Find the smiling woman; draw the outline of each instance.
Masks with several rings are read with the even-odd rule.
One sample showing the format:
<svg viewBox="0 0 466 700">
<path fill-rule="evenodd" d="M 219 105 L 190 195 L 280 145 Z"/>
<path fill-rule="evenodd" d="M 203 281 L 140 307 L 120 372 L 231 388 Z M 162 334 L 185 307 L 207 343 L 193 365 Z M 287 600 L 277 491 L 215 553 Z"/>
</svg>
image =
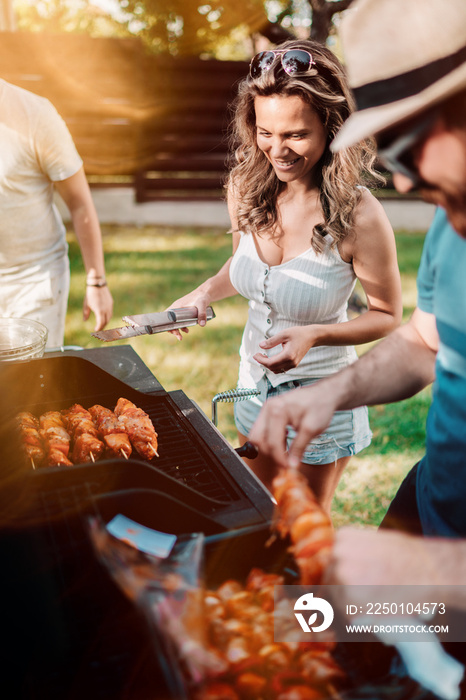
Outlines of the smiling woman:
<svg viewBox="0 0 466 700">
<path fill-rule="evenodd" d="M 401 293 L 393 232 L 381 206 L 361 183 L 363 174 L 372 173 L 373 152 L 367 145 L 355 146 L 343 155 L 331 153 L 329 145 L 353 106 L 341 65 L 331 51 L 312 41 L 293 41 L 252 58 L 249 75 L 239 86 L 233 123 L 232 146 L 234 161 L 227 184 L 228 206 L 232 226 L 233 254 L 219 272 L 190 293 L 173 302 L 172 306 L 197 306 L 200 325 L 205 325 L 206 306 L 238 293 L 249 300 L 249 312 L 240 350 L 239 388 L 258 388 L 259 395 L 235 405 L 235 419 L 240 443 L 245 442 L 264 402 L 271 396 L 312 383 L 348 365 L 357 358 L 354 345 L 374 341 L 394 329 L 401 320 Z M 322 435 L 309 444 L 300 467 L 323 506 L 328 510 L 341 473 L 352 456 L 367 446 L 372 440 L 365 407 L 338 414 Z M 346 306 L 358 278 L 367 296 L 368 312 L 349 321 Z M 248 464 L 269 488 L 276 472 L 276 464 L 260 456 Z"/>
</svg>

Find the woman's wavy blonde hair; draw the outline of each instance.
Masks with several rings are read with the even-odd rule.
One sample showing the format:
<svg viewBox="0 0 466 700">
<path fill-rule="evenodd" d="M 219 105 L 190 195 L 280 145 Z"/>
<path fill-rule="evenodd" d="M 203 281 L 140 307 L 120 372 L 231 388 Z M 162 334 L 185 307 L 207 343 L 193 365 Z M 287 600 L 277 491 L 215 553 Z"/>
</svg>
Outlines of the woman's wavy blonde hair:
<svg viewBox="0 0 466 700">
<path fill-rule="evenodd" d="M 227 192 L 233 192 L 237 208 L 238 230 L 260 234 L 269 233 L 274 239 L 282 236 L 276 204 L 278 196 L 285 186 L 276 176 L 271 164 L 257 144 L 254 101 L 256 96 L 278 96 L 298 95 L 316 111 L 327 131 L 327 144 L 320 162 L 320 199 L 325 221 L 314 228 L 311 244 L 317 253 L 324 249 L 323 237 L 331 233 L 332 245 L 337 245 L 352 230 L 355 209 L 362 193 L 358 186 L 368 176 L 374 181 L 384 181 L 373 169 L 376 151 L 372 140 L 356 145 L 338 153 L 331 153 L 329 146 L 341 126 L 353 110 L 354 105 L 343 67 L 331 50 L 312 40 L 292 40 L 279 45 L 278 49 L 303 49 L 311 53 L 315 63 L 315 74 L 296 76 L 290 76 L 282 69 L 280 60 L 276 59 L 272 67 L 256 78 L 246 77 L 239 85 L 237 97 L 232 106 L 234 111 L 230 143 L 233 162 L 226 183 Z"/>
</svg>

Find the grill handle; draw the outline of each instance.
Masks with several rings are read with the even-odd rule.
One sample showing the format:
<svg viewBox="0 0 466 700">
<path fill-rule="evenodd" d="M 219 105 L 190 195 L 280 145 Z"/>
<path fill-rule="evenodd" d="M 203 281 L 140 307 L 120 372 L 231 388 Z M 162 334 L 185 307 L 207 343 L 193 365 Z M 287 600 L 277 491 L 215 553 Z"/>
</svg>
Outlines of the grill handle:
<svg viewBox="0 0 466 700">
<path fill-rule="evenodd" d="M 217 426 L 218 415 L 217 412 L 217 404 L 220 402 L 226 402 L 230 403 L 239 401 L 243 401 L 260 394 L 259 389 L 253 388 L 255 389 L 242 389 L 230 390 L 216 394 L 212 400 L 212 421 L 215 426 Z M 258 453 L 257 447 L 248 441 L 235 450 L 240 457 L 244 457 L 248 459 L 253 459 L 257 457 Z"/>
<path fill-rule="evenodd" d="M 230 402 L 229 403 L 246 400 L 254 396 L 256 396 L 261 392 L 257 389 L 249 389 L 245 388 L 243 389 L 229 390 L 216 394 L 213 398 L 211 403 L 212 405 L 212 421 L 215 426 L 217 426 L 218 415 L 217 414 L 217 403 L 220 402 Z"/>
<path fill-rule="evenodd" d="M 240 457 L 248 459 L 255 459 L 258 455 L 258 449 L 252 442 L 246 441 L 243 445 L 235 449 L 236 452 Z"/>
</svg>

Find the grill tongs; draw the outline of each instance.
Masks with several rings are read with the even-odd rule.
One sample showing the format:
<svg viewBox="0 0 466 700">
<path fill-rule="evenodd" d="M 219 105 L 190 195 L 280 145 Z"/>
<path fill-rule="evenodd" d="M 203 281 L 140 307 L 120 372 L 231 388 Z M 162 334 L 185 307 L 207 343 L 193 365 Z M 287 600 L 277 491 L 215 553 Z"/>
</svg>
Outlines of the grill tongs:
<svg viewBox="0 0 466 700">
<path fill-rule="evenodd" d="M 103 341 L 109 342 L 132 337 L 149 334 L 149 335 L 191 326 L 198 324 L 198 311 L 196 307 L 184 307 L 182 308 L 170 309 L 163 312 L 125 316 L 121 319 L 128 324 L 128 326 L 100 331 L 92 333 L 91 335 Z M 206 312 L 208 321 L 216 317 L 212 307 L 208 306 Z"/>
</svg>

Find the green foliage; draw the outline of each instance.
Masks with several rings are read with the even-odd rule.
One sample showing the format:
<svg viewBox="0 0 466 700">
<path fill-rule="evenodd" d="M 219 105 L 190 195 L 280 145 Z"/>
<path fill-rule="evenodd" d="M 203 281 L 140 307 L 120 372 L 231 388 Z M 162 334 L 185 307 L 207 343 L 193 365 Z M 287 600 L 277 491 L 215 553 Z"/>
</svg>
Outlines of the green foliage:
<svg viewBox="0 0 466 700">
<path fill-rule="evenodd" d="M 367 454 L 407 453 L 418 450 L 424 446 L 426 417 L 431 403 L 431 389 L 430 387 L 411 398 L 398 403 L 372 407 L 369 410 L 371 424 L 373 428 L 373 436 L 372 443 L 367 449 Z"/>
<path fill-rule="evenodd" d="M 181 53 L 196 54 L 204 52 L 212 52 L 220 39 L 230 35 L 232 31 L 242 25 L 248 28 L 248 34 L 258 30 L 267 20 L 262 0 L 245 0 L 240 3 L 225 3 L 218 0 L 211 0 L 205 3 L 195 0 L 133 0 L 120 0 L 120 5 L 138 21 L 138 34 L 153 51 L 168 51 L 175 54 Z"/>
<path fill-rule="evenodd" d="M 423 232 L 413 233 L 402 231 L 397 231 L 396 237 L 398 256 L 398 263 L 401 275 L 416 277 L 420 259 L 420 253 L 424 240 L 425 235 Z"/>
</svg>

